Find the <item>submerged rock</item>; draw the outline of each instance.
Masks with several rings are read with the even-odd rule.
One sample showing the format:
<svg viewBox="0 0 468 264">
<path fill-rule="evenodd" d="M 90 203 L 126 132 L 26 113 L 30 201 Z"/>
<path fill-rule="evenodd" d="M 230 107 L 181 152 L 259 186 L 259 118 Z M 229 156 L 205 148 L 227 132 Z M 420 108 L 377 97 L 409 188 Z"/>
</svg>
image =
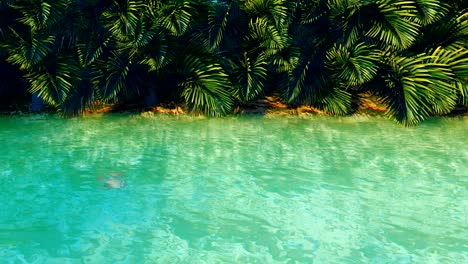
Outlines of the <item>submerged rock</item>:
<svg viewBox="0 0 468 264">
<path fill-rule="evenodd" d="M 116 189 L 125 187 L 127 184 L 125 180 L 119 178 L 115 178 L 122 176 L 119 174 L 112 174 L 104 181 L 103 188 L 106 189 Z M 104 177 L 100 176 L 98 177 L 98 181 L 103 181 Z"/>
<path fill-rule="evenodd" d="M 122 188 L 126 186 L 126 181 L 119 179 L 111 177 L 112 178 L 107 179 L 104 184 L 104 189 L 113 189 Z"/>
</svg>

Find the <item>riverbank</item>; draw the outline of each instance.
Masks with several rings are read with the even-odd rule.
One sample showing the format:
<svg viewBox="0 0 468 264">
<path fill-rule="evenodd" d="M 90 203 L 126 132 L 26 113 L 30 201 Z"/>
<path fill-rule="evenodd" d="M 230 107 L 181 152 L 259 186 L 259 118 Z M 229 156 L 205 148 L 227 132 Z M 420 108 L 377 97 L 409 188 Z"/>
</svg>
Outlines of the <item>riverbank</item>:
<svg viewBox="0 0 468 264">
<path fill-rule="evenodd" d="M 297 106 L 288 105 L 282 101 L 278 95 L 269 95 L 252 102 L 236 106 L 233 111 L 233 114 L 238 115 L 248 114 L 269 115 L 329 115 L 322 110 L 306 105 L 295 105 Z M 98 106 L 94 109 L 86 111 L 85 115 L 119 112 L 137 112 L 170 115 L 182 115 L 193 114 L 188 111 L 186 106 L 187 105 L 172 103 L 163 103 L 154 107 L 142 107 L 138 105 L 124 104 L 118 104 Z M 360 113 L 372 115 L 382 115 L 387 111 L 386 107 L 371 96 L 367 96 L 362 98 L 360 102 L 356 102 L 357 108 L 352 110 L 352 113 Z"/>
<path fill-rule="evenodd" d="M 294 106 L 285 104 L 278 95 L 270 95 L 257 100 L 253 102 L 234 107 L 233 115 L 320 115 L 331 115 L 327 113 L 311 106 L 303 105 Z M 142 107 L 138 105 L 124 104 L 105 105 L 96 107 L 95 109 L 86 111 L 85 115 L 128 112 L 150 114 L 173 115 L 194 115 L 188 111 L 186 106 L 182 104 L 170 103 L 164 103 L 154 107 Z M 383 116 L 387 111 L 387 107 L 375 97 L 371 95 L 364 95 L 357 101 L 353 103 L 355 106 L 351 111 L 349 115 Z M 451 117 L 464 116 L 468 116 L 468 107 L 457 107 L 449 114 L 445 116 Z"/>
<path fill-rule="evenodd" d="M 325 112 L 313 107 L 305 105 L 300 105 L 294 106 L 285 104 L 278 95 L 270 95 L 257 100 L 253 102 L 234 107 L 233 115 L 300 115 L 330 115 Z M 83 114 L 85 116 L 112 113 L 120 113 L 124 112 L 169 115 L 193 115 L 188 110 L 186 105 L 171 102 L 169 103 L 163 103 L 157 106 L 152 107 L 148 107 L 137 104 L 122 103 L 108 104 L 96 104 L 93 109 L 86 110 Z M 371 95 L 364 95 L 359 101 L 354 103 L 355 107 L 350 114 L 377 116 L 385 115 L 387 110 L 386 106 L 375 97 Z M 0 115 L 20 115 L 32 113 L 30 105 L 26 104 L 22 105 L 14 104 L 0 110 Z M 448 115 L 449 117 L 464 116 L 468 116 L 468 107 L 458 107 Z M 55 113 L 55 110 L 46 108 L 41 112 L 50 113 Z"/>
</svg>

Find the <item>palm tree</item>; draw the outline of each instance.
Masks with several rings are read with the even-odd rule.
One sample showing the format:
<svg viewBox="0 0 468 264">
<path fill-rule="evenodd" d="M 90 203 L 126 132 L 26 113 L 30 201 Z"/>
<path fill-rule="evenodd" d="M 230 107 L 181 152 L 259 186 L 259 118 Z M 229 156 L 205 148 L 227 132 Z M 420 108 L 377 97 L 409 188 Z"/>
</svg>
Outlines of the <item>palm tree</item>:
<svg viewBox="0 0 468 264">
<path fill-rule="evenodd" d="M 232 97 L 230 91 L 230 84 L 226 74 L 217 59 L 216 53 L 211 50 L 204 35 L 205 27 L 203 21 L 203 16 L 198 13 L 204 10 L 207 11 L 206 1 L 155 1 L 148 4 L 143 1 L 124 1 L 120 4 L 116 2 L 107 10 L 103 14 L 105 26 L 110 34 L 113 48 L 108 57 L 101 61 L 106 70 L 99 80 L 103 89 L 103 100 L 118 100 L 121 92 L 132 92 L 136 94 L 168 94 L 172 97 L 182 97 L 189 109 L 211 115 L 225 114 L 231 111 L 232 105 Z"/>
<path fill-rule="evenodd" d="M 37 93 L 45 102 L 62 110 L 67 114 L 76 114 L 91 106 L 94 101 L 113 102 L 127 98 L 166 89 L 165 84 L 170 84 L 175 93 L 183 97 L 191 109 L 214 115 L 228 113 L 233 103 L 229 90 L 230 86 L 226 75 L 204 39 L 199 37 L 200 33 L 198 10 L 206 5 L 206 1 L 191 2 L 181 1 L 134 1 L 128 0 L 103 2 L 99 1 L 75 1 L 69 0 L 53 1 L 36 0 L 32 1 L 17 1 L 13 7 L 20 15 L 17 19 L 24 26 L 22 30 L 11 29 L 13 40 L 8 44 L 9 52 L 8 61 L 27 72 L 25 76 L 30 83 L 32 93 Z M 167 79 L 170 75 L 176 80 L 158 84 L 162 80 Z M 183 45 L 194 40 L 193 45 Z"/>
<path fill-rule="evenodd" d="M 454 107 L 457 100 L 456 93 L 465 94 L 466 80 L 460 70 L 466 63 L 465 57 L 466 48 L 460 46 L 464 37 L 457 37 L 453 44 L 457 54 L 439 49 L 431 49 L 423 44 L 420 55 L 410 51 L 422 41 L 420 31 L 441 21 L 448 12 L 447 6 L 435 0 L 415 1 L 397 1 L 389 0 L 367 1 L 353 1 L 337 0 L 326 2 L 299 2 L 293 17 L 297 20 L 290 25 L 295 39 L 293 45 L 299 47 L 299 52 L 294 56 L 299 59 L 298 65 L 292 71 L 284 95 L 291 102 L 307 103 L 335 114 L 346 114 L 350 109 L 352 98 L 365 91 L 379 95 L 389 108 L 387 114 L 400 123 L 407 125 L 417 124 L 431 115 L 449 113 Z M 459 19 L 455 27 L 463 30 L 463 22 Z"/>
<path fill-rule="evenodd" d="M 0 4 L 0 32 L 0 57 L 18 68 L 30 85 L 30 91 L 67 115 L 76 115 L 97 102 L 115 102 L 146 98 L 149 105 L 160 101 L 176 101 L 184 103 L 193 111 L 213 115 L 223 115 L 231 112 L 235 104 L 247 103 L 267 93 L 280 92 L 284 100 L 292 104 L 309 104 L 332 114 L 346 114 L 352 112 L 352 102 L 359 102 L 361 94 L 370 93 L 379 96 L 388 109 L 387 114 L 398 122 L 407 125 L 414 125 L 433 115 L 450 113 L 457 105 L 468 105 L 468 46 L 468 18 L 466 1 L 454 0 L 444 3 L 438 0 L 339 0 L 319 1 L 253 0 L 195 1 L 173 0 L 115 0 L 111 1 L 83 0 L 2 0 Z"/>
<path fill-rule="evenodd" d="M 19 1 L 10 1 L 8 6 L 10 11 L 17 16 L 6 32 L 11 37 L 4 43 L 8 50 L 8 56 L 7 61 L 19 67 L 19 69 L 25 72 L 25 77 L 31 85 L 30 92 L 36 94 L 49 104 L 55 106 L 59 106 L 64 100 L 74 81 L 75 76 L 74 67 L 75 64 L 73 58 L 66 52 L 69 48 L 71 38 L 66 34 L 69 32 L 59 32 L 60 26 L 64 20 L 68 7 L 68 2 L 64 0 L 56 1 L 50 3 L 38 0 L 32 1 Z"/>
<path fill-rule="evenodd" d="M 382 97 L 384 102 L 388 104 L 388 114 L 398 122 L 407 125 L 414 125 L 433 115 L 447 114 L 453 110 L 458 103 L 466 104 L 467 84 L 466 71 L 461 70 L 468 68 L 467 59 L 467 19 L 466 14 L 458 13 L 449 6 L 434 0 L 417 1 L 415 7 L 416 11 L 412 11 L 417 15 L 412 19 L 418 24 L 423 34 L 419 34 L 411 46 L 403 50 L 395 50 L 387 49 L 382 54 L 382 70 L 372 85 L 373 91 Z"/>
<path fill-rule="evenodd" d="M 209 38 L 212 48 L 219 50 L 220 55 L 224 57 L 223 65 L 227 72 L 233 85 L 236 99 L 241 103 L 250 101 L 265 93 L 267 77 L 272 76 L 272 63 L 286 47 L 289 39 L 287 29 L 288 1 L 280 0 L 247 0 L 245 1 L 219 1 L 212 5 L 208 21 L 210 26 Z"/>
</svg>

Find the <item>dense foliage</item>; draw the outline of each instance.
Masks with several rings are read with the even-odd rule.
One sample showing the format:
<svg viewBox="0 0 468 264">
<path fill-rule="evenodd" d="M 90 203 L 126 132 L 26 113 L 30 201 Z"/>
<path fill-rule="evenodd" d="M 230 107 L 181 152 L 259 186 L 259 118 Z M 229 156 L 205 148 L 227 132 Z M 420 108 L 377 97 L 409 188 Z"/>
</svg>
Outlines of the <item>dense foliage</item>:
<svg viewBox="0 0 468 264">
<path fill-rule="evenodd" d="M 27 80 L 30 92 L 38 94 L 46 103 L 69 115 L 78 114 L 95 102 L 113 102 L 129 100 L 146 100 L 150 105 L 163 101 L 178 100 L 185 103 L 190 110 L 211 115 L 223 115 L 231 112 L 235 105 L 248 102 L 269 93 L 279 93 L 288 104 L 308 104 L 332 114 L 348 114 L 363 93 L 370 93 L 379 97 L 388 109 L 387 114 L 398 122 L 407 125 L 417 124 L 429 116 L 450 113 L 457 105 L 468 106 L 468 1 L 462 0 L 232 0 L 219 1 L 199 0 L 188 1 L 182 0 L 0 0 L 0 68 L 15 66 L 18 73 L 10 76 Z M 0 89 L 18 89 L 15 85 L 1 88 Z"/>
</svg>

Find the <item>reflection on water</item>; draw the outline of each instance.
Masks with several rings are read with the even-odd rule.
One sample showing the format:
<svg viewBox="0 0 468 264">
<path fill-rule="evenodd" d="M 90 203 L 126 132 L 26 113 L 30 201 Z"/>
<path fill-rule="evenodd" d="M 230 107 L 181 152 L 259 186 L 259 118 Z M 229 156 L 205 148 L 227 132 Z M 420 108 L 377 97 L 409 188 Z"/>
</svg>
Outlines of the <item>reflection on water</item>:
<svg viewBox="0 0 468 264">
<path fill-rule="evenodd" d="M 0 258 L 6 262 L 47 263 L 81 262 L 98 263 L 120 262 L 129 263 L 191 263 L 208 262 L 309 263 L 313 261 L 320 263 L 467 263 L 468 176 L 467 119 L 437 119 L 415 128 L 404 128 L 379 118 L 345 118 L 251 117 L 222 119 L 159 117 L 146 118 L 129 115 L 115 115 L 102 118 L 66 119 L 48 117 L 43 120 L 29 117 L 0 118 L 0 137 L 2 149 L 0 153 Z"/>
</svg>

